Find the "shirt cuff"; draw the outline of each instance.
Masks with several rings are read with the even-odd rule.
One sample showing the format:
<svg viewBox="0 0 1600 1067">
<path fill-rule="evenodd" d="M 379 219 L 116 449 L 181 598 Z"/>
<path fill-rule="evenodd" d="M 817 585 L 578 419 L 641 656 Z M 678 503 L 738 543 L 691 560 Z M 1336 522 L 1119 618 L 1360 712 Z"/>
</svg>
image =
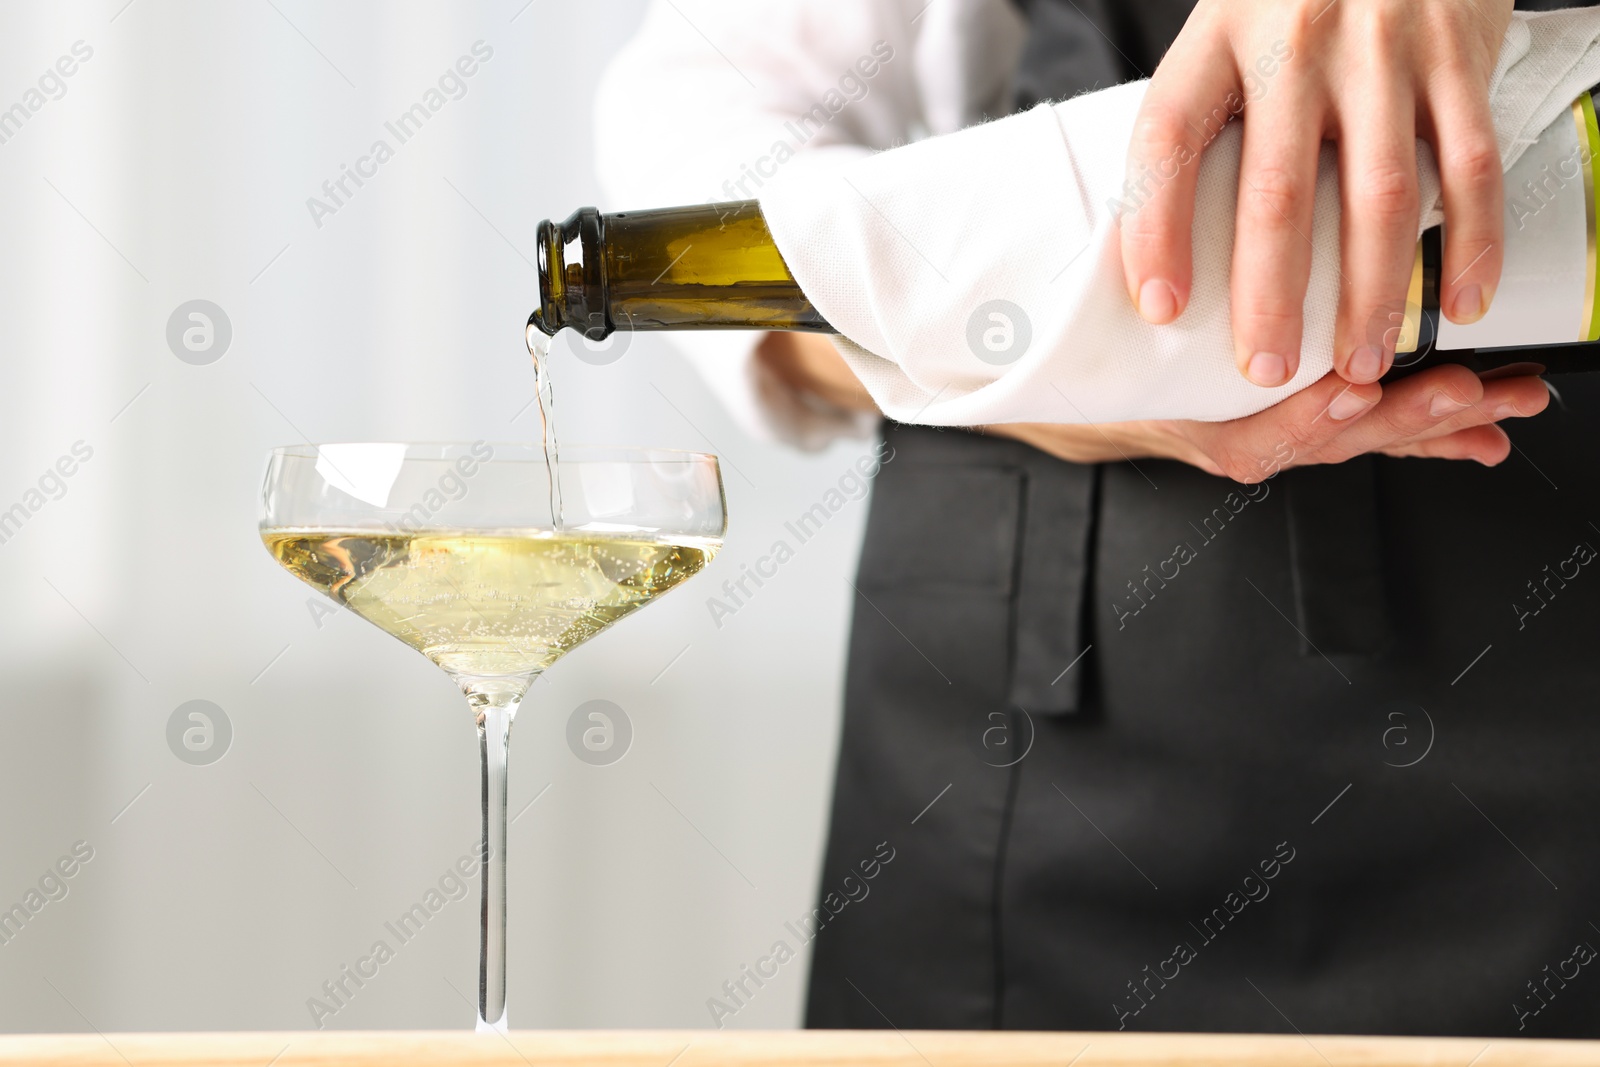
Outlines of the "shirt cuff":
<svg viewBox="0 0 1600 1067">
<path fill-rule="evenodd" d="M 782 443 L 807 451 L 820 451 L 839 439 L 868 439 L 875 433 L 881 417 L 876 413 L 844 410 L 812 394 L 792 388 L 755 357 L 764 332 L 720 331 L 669 335 L 671 339 L 744 431 L 757 440 Z"/>
</svg>

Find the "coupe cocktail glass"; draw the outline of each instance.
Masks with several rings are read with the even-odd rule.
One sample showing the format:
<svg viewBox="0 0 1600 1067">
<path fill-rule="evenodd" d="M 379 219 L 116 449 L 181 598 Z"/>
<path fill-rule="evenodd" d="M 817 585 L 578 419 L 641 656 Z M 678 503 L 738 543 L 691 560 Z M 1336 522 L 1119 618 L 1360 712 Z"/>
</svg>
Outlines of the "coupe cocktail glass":
<svg viewBox="0 0 1600 1067">
<path fill-rule="evenodd" d="M 271 452 L 263 490 L 260 537 L 289 572 L 425 655 L 457 682 L 476 718 L 482 757 L 482 924 L 478 1029 L 505 1029 L 507 758 L 510 726 L 530 683 L 562 655 L 699 572 L 720 548 L 727 521 L 718 461 L 712 455 L 651 449 L 565 447 L 555 468 L 561 492 L 553 493 L 543 448 L 477 444 L 360 443 L 285 447 Z"/>
</svg>

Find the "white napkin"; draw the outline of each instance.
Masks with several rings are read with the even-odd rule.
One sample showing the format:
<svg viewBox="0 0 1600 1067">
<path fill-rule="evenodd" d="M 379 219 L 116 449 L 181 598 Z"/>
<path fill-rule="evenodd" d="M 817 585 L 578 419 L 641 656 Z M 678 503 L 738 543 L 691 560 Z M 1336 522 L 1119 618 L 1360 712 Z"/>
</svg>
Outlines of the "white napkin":
<svg viewBox="0 0 1600 1067">
<path fill-rule="evenodd" d="M 886 415 L 904 422 L 952 426 L 1027 421 L 1079 423 L 1158 418 L 1231 419 L 1257 412 L 1311 384 L 1331 370 L 1340 255 L 1336 154 L 1330 145 L 1322 151 L 1311 240 L 1313 256 L 1300 367 L 1293 381 L 1272 390 L 1252 385 L 1235 369 L 1228 294 L 1241 137 L 1233 122 L 1207 148 L 1201 166 L 1193 239 L 1194 279 L 1190 303 L 1175 324 L 1157 328 L 1139 319 L 1125 290 L 1113 200 L 1123 195 L 1124 163 L 1131 127 L 1147 84 L 1139 81 L 831 167 L 796 167 L 765 189 L 760 202 L 778 246 L 803 289 L 841 336 L 839 349 Z M 1505 168 L 1600 77 L 1600 8 L 1513 15 L 1491 85 L 1491 104 Z M 1439 185 L 1431 151 L 1418 142 L 1424 229 L 1440 223 Z"/>
</svg>

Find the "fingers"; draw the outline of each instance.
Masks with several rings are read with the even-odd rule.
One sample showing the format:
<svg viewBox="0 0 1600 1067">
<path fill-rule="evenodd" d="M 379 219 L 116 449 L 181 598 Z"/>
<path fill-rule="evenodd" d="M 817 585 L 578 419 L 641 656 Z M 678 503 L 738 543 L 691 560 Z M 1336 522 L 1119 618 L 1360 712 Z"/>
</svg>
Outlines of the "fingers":
<svg viewBox="0 0 1600 1067">
<path fill-rule="evenodd" d="M 1141 105 L 1130 144 L 1123 212 L 1120 219 L 1122 258 L 1128 292 L 1141 316 L 1157 325 L 1175 320 L 1189 301 L 1192 278 L 1191 235 L 1200 156 L 1205 146 L 1243 105 L 1236 68 L 1223 39 L 1187 27 L 1156 71 Z"/>
<path fill-rule="evenodd" d="M 1483 395 L 1479 400 L 1454 416 L 1446 417 L 1433 428 L 1416 436 L 1419 441 L 1449 435 L 1466 428 L 1495 423 L 1511 418 L 1528 417 L 1542 412 L 1549 405 L 1550 395 L 1543 381 L 1536 377 L 1523 376 L 1483 382 Z"/>
<path fill-rule="evenodd" d="M 1448 222 L 1443 253 L 1441 307 L 1452 321 L 1463 324 L 1478 321 L 1488 309 L 1501 273 L 1503 250 L 1503 174 L 1487 99 L 1486 80 L 1464 69 L 1450 67 L 1429 90 L 1434 135 L 1432 139 L 1439 162 L 1445 214 Z"/>
<path fill-rule="evenodd" d="M 1381 404 L 1363 424 L 1343 434 L 1318 456 L 1321 461 L 1335 462 L 1417 437 L 1433 429 L 1445 420 L 1473 413 L 1484 396 L 1484 384 L 1472 371 L 1457 365 L 1445 365 L 1422 372 L 1387 386 Z"/>
<path fill-rule="evenodd" d="M 1343 102 L 1340 149 L 1342 292 L 1335 335 L 1334 366 L 1339 374 L 1351 382 L 1375 382 L 1392 364 L 1396 332 L 1389 330 L 1392 308 L 1406 296 L 1415 257 L 1419 203 L 1415 142 L 1415 100 L 1410 80 L 1378 55 L 1363 78 L 1351 80 L 1346 88 L 1356 96 Z M 1374 52 L 1381 52 L 1384 44 L 1373 42 Z"/>
<path fill-rule="evenodd" d="M 1399 457 L 1434 458 L 1458 460 L 1474 460 L 1486 466 L 1496 466 L 1509 456 L 1511 445 L 1509 438 L 1503 430 L 1494 425 L 1484 425 L 1457 431 L 1437 438 L 1401 443 L 1381 450 L 1384 454 Z"/>
<path fill-rule="evenodd" d="M 1223 423 L 1175 423 L 1200 458 L 1178 455 L 1194 465 L 1239 482 L 1254 483 L 1295 465 L 1342 462 L 1365 453 L 1477 460 L 1490 466 L 1503 461 L 1511 445 L 1494 423 L 1502 419 L 1535 415 L 1549 404 L 1549 392 L 1540 378 L 1525 376 L 1484 381 L 1465 367 L 1443 364 L 1384 387 L 1372 383 L 1350 384 L 1331 372 L 1307 389 L 1254 416 Z"/>
<path fill-rule="evenodd" d="M 1549 392 L 1538 378 L 1523 377 L 1484 381 L 1463 366 L 1444 365 L 1418 374 L 1386 387 L 1383 399 L 1371 415 L 1342 434 L 1312 458 L 1319 462 L 1338 462 L 1367 452 L 1380 451 L 1392 454 L 1449 455 L 1449 445 L 1433 450 L 1433 442 L 1507 418 L 1537 414 L 1548 404 Z M 1484 443 L 1485 435 L 1470 435 L 1458 442 Z M 1475 452 L 1469 458 L 1482 459 L 1486 456 Z"/>
<path fill-rule="evenodd" d="M 1213 472 L 1244 483 L 1259 482 L 1283 469 L 1309 461 L 1373 412 L 1384 392 L 1377 384 L 1353 385 L 1330 373 L 1303 391 L 1256 415 L 1224 423 L 1181 423 L 1187 438 L 1210 459 Z"/>
<path fill-rule="evenodd" d="M 1312 257 L 1310 238 L 1318 161 L 1322 139 L 1320 104 L 1305 93 L 1304 83 L 1285 81 L 1252 105 L 1244 130 L 1232 271 L 1232 315 L 1237 363 L 1241 372 L 1256 385 L 1272 388 L 1290 379 L 1298 369 L 1303 310 Z"/>
</svg>

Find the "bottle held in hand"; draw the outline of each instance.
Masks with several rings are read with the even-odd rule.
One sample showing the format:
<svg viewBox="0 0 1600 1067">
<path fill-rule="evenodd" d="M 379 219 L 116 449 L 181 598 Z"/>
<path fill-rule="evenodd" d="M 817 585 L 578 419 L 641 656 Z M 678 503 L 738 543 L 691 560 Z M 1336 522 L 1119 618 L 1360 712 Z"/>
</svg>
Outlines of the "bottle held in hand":
<svg viewBox="0 0 1600 1067">
<path fill-rule="evenodd" d="M 1439 309 L 1442 228 L 1437 226 L 1420 237 L 1408 294 L 1373 318 L 1369 342 L 1391 344 L 1396 354 L 1390 379 L 1439 363 L 1459 363 L 1481 373 L 1557 373 L 1600 369 L 1600 269 L 1597 259 L 1597 219 L 1600 215 L 1600 136 L 1592 92 L 1586 92 L 1526 152 L 1506 176 L 1506 240 L 1502 278 L 1488 312 L 1476 323 L 1461 326 L 1444 319 Z M 539 304 L 528 324 L 549 336 L 569 327 L 598 342 L 614 331 L 725 329 L 835 332 L 805 295 L 785 264 L 755 200 L 610 214 L 584 207 L 560 224 L 542 222 L 538 234 Z"/>
</svg>

